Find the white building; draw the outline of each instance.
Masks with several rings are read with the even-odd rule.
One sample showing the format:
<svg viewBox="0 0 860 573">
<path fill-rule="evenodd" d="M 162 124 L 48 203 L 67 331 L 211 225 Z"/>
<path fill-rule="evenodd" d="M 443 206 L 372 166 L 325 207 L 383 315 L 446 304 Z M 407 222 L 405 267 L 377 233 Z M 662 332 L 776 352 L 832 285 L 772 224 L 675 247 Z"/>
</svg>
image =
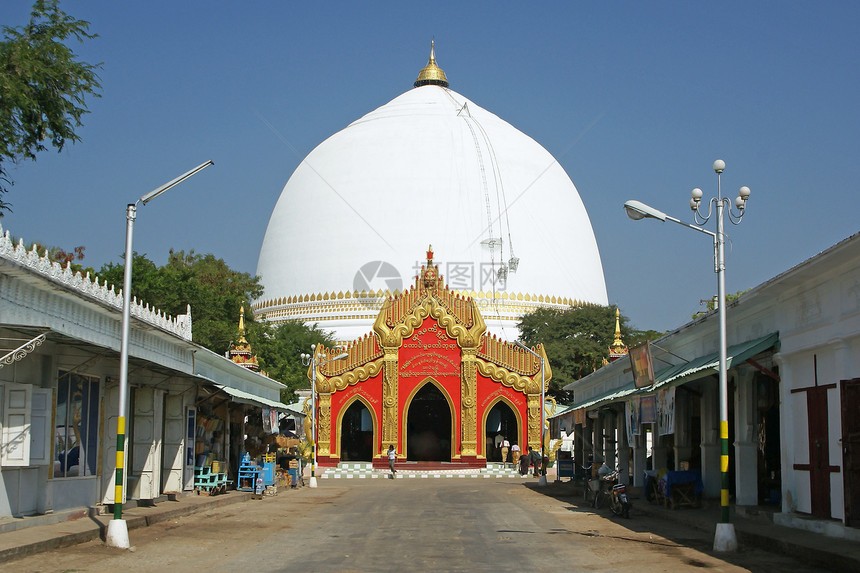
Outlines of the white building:
<svg viewBox="0 0 860 573">
<path fill-rule="evenodd" d="M 122 293 L 59 266 L 20 244 L 15 245 L 0 226 L 0 464 L 0 532 L 5 517 L 48 513 L 80 508 L 90 508 L 114 503 L 119 364 L 122 311 Z M 280 408 L 280 383 L 248 370 L 191 342 L 191 314 L 174 318 L 136 302 L 132 305 L 129 352 L 129 404 L 127 420 L 124 500 L 151 500 L 189 490 L 194 486 L 194 467 L 204 455 L 225 459 L 227 466 L 236 465 L 243 437 L 245 415 L 260 419 L 263 408 Z"/>
<path fill-rule="evenodd" d="M 257 270 L 266 293 L 253 307 L 255 317 L 272 321 L 301 320 L 334 332 L 338 340 L 352 340 L 368 332 L 387 298 L 409 287 L 423 260 L 422 255 L 431 243 L 448 287 L 476 300 L 490 332 L 510 341 L 516 337 L 519 317 L 540 307 L 564 308 L 577 303 L 608 304 L 601 260 L 589 217 L 577 191 L 564 169 L 541 145 L 500 118 L 451 89 L 431 50 L 430 62 L 420 73 L 414 88 L 360 118 L 322 142 L 299 165 L 286 184 L 273 211 L 260 252 Z"/>
<path fill-rule="evenodd" d="M 735 507 L 770 506 L 778 523 L 859 539 L 860 511 L 860 234 L 856 234 L 742 295 L 727 306 L 729 370 L 730 494 Z M 720 488 L 717 367 L 718 322 L 716 311 L 663 336 L 652 345 L 655 385 L 637 390 L 633 384 L 630 361 L 621 359 L 566 387 L 574 392 L 575 402 L 571 410 L 557 417 L 557 424 L 578 430 L 577 453 L 580 465 L 593 450 L 596 456 L 633 468 L 633 484 L 642 485 L 647 454 L 652 453 L 654 468 L 680 469 L 685 463 L 702 474 L 705 496 L 718 497 Z M 630 416 L 631 405 L 643 403 L 657 396 L 656 424 L 646 424 Z M 673 397 L 673 406 L 659 407 L 659 397 Z M 653 452 L 646 452 L 646 443 L 653 443 Z"/>
</svg>

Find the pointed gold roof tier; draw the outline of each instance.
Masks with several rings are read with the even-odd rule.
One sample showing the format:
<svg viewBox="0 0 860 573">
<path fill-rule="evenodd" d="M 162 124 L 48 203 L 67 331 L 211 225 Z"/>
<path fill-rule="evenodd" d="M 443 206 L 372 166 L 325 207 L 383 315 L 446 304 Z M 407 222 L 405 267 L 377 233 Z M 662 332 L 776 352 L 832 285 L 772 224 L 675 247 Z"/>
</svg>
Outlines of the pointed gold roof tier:
<svg viewBox="0 0 860 573">
<path fill-rule="evenodd" d="M 620 310 L 616 308 L 616 322 L 614 340 L 613 344 L 610 347 L 610 361 L 613 361 L 624 356 L 628 355 L 628 347 L 623 342 L 621 337 L 620 320 Z"/>
<path fill-rule="evenodd" d="M 244 316 L 244 304 L 240 310 L 238 333 L 239 331 L 239 336 L 237 341 L 231 344 L 228 353 L 230 360 L 243 367 L 253 371 L 259 371 L 258 361 L 245 337 Z"/>
<path fill-rule="evenodd" d="M 447 88 L 449 84 L 443 70 L 437 66 L 435 58 L 434 47 L 434 42 L 431 40 L 431 52 L 428 64 L 420 71 L 417 79 L 414 83 L 414 87 L 418 87 L 426 85 L 438 85 Z"/>
</svg>

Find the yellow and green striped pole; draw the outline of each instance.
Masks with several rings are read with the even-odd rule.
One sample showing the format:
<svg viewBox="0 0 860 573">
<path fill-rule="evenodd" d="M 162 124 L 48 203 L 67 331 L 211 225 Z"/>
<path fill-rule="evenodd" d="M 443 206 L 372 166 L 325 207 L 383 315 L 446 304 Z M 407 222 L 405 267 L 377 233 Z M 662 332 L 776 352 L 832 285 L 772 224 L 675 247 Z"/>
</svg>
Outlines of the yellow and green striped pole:
<svg viewBox="0 0 860 573">
<path fill-rule="evenodd" d="M 120 356 L 120 372 L 117 429 L 115 494 L 114 499 L 114 520 L 121 520 L 122 516 L 124 465 L 125 428 L 128 403 L 128 367 L 130 320 L 131 288 L 133 260 L 133 252 L 132 247 L 134 222 L 136 218 L 136 203 L 127 205 L 126 249 L 124 267 L 123 302 L 122 325 Z"/>
<path fill-rule="evenodd" d="M 124 457 L 125 427 L 125 417 L 118 417 L 117 428 L 116 459 L 116 470 L 114 504 L 114 519 L 118 520 L 122 519 L 123 483 Z"/>
</svg>

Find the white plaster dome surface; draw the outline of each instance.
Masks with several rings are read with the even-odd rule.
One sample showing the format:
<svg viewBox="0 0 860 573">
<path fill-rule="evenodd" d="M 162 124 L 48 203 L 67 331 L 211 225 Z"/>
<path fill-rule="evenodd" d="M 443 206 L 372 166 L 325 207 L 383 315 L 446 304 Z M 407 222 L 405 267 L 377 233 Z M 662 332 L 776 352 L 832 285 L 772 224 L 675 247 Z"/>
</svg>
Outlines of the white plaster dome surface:
<svg viewBox="0 0 860 573">
<path fill-rule="evenodd" d="M 272 303 L 282 297 L 362 290 L 363 285 L 378 290 L 409 288 L 428 247 L 432 243 L 436 263 L 452 289 L 489 293 L 489 297 L 532 294 L 607 305 L 607 295 L 599 252 L 587 212 L 574 185 L 557 161 L 539 144 L 503 120 L 450 89 L 434 84 L 412 89 L 361 118 L 318 145 L 296 169 L 285 186 L 271 216 L 260 253 L 257 270 L 266 292 L 254 307 L 258 316 L 285 305 Z M 373 319 L 358 321 L 319 316 L 320 327 L 333 328 L 343 340 L 368 332 Z M 495 274 L 514 256 L 519 258 L 518 268 L 503 280 Z M 516 337 L 516 322 L 507 319 L 505 338 Z M 482 312 L 493 331 L 493 311 Z M 284 316 L 307 320 L 311 316 Z"/>
</svg>

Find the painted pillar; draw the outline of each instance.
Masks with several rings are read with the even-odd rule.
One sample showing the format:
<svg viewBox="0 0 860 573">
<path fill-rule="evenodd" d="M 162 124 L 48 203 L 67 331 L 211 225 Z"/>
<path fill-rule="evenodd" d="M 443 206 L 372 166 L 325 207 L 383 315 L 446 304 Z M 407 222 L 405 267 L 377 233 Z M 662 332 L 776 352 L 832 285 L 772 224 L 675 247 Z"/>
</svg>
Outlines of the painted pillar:
<svg viewBox="0 0 860 573">
<path fill-rule="evenodd" d="M 397 451 L 402 453 L 398 445 L 398 358 L 398 348 L 386 348 L 384 350 L 382 401 L 382 426 L 381 430 L 382 442 L 381 452 L 387 451 L 389 445 L 393 445 Z"/>
<path fill-rule="evenodd" d="M 599 414 L 598 417 L 594 418 L 592 422 L 592 440 L 595 465 L 594 470 L 596 470 L 604 460 L 603 441 L 603 419 Z"/>
<path fill-rule="evenodd" d="M 668 467 L 668 454 L 665 437 L 658 434 L 658 428 L 656 423 L 651 424 L 653 451 L 652 458 L 654 470 L 667 469 L 673 469 Z"/>
<path fill-rule="evenodd" d="M 633 452 L 633 485 L 636 487 L 644 487 L 644 472 L 647 468 L 647 449 L 644 436 L 640 427 L 639 433 L 634 435 Z"/>
<path fill-rule="evenodd" d="M 616 466 L 616 446 L 617 448 L 616 431 L 617 417 L 613 410 L 607 410 L 602 413 L 601 417 L 603 424 L 602 436 L 603 440 L 603 459 L 608 466 L 614 469 Z"/>
<path fill-rule="evenodd" d="M 691 421 L 690 394 L 680 388 L 676 388 L 675 395 L 675 412 L 674 421 L 675 425 L 674 442 L 674 448 L 675 470 L 680 469 L 681 462 L 690 460 L 692 451 L 690 425 Z"/>
<path fill-rule="evenodd" d="M 460 454 L 464 457 L 477 457 L 477 437 L 478 433 L 477 408 L 477 368 L 476 359 L 477 349 L 463 349 L 461 357 L 461 418 L 460 422 L 461 428 L 461 441 Z M 521 436 L 517 436 L 517 443 L 521 443 Z M 452 419 L 452 423 L 457 422 Z"/>
<path fill-rule="evenodd" d="M 630 446 L 628 440 L 626 424 L 626 419 L 624 415 L 624 406 L 622 404 L 620 413 L 616 412 L 618 448 L 618 452 L 619 482 L 625 484 L 630 484 Z"/>
<path fill-rule="evenodd" d="M 704 488 L 703 496 L 710 498 L 719 498 L 721 487 L 719 424 L 718 416 L 719 412 L 718 391 L 718 385 L 715 377 L 710 377 L 703 385 L 703 394 L 700 401 L 701 431 L 702 440 L 701 445 L 701 471 Z"/>
<path fill-rule="evenodd" d="M 736 382 L 736 391 L 734 403 L 735 419 L 735 472 L 736 504 L 754 506 L 758 504 L 757 453 L 758 439 L 758 434 L 756 426 L 756 391 L 754 381 L 754 371 L 750 368 L 742 366 L 733 370 Z"/>
</svg>

